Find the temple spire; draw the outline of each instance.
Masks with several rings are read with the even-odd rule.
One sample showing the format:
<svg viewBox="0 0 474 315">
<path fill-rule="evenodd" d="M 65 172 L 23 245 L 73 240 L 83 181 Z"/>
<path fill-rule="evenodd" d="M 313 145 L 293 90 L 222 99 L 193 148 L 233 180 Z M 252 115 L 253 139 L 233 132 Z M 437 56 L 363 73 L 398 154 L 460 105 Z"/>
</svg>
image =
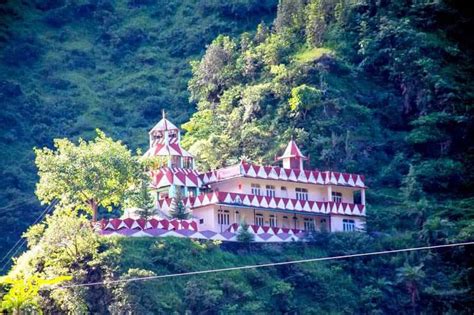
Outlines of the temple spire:
<svg viewBox="0 0 474 315">
<path fill-rule="evenodd" d="M 278 157 L 277 160 L 282 160 L 283 162 L 283 168 L 290 169 L 298 169 L 303 170 L 303 161 L 308 159 L 307 157 L 302 154 L 296 143 L 293 139 L 293 136 L 292 138 L 289 142 L 282 156 Z"/>
</svg>

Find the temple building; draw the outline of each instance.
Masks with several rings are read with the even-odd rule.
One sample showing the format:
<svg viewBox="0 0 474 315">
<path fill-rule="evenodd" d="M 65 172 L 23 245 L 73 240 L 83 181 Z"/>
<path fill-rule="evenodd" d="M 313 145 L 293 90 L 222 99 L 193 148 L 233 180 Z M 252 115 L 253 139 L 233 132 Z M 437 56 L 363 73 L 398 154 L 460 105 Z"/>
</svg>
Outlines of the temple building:
<svg viewBox="0 0 474 315">
<path fill-rule="evenodd" d="M 237 226 L 243 222 L 268 232 L 269 228 L 298 231 L 351 231 L 363 229 L 366 221 L 365 190 L 365 178 L 361 175 L 326 171 L 304 169 L 306 156 L 302 154 L 295 141 L 291 140 L 283 153 L 276 161 L 280 166 L 267 166 L 257 165 L 243 161 L 235 165 L 206 172 L 199 172 L 195 166 L 195 157 L 180 146 L 180 130 L 164 117 L 149 132 L 150 145 L 144 157 L 153 159 L 155 167 L 150 173 L 152 180 L 152 189 L 156 198 L 156 205 L 161 215 L 166 217 L 173 206 L 175 197 L 179 195 L 190 214 L 197 231 L 212 231 L 216 233 L 235 231 Z"/>
</svg>

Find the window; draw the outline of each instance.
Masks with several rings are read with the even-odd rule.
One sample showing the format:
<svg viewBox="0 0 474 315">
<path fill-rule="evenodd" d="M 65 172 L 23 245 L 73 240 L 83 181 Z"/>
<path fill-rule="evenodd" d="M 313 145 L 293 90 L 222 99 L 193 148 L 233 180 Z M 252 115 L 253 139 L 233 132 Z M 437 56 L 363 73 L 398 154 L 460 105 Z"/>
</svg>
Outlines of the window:
<svg viewBox="0 0 474 315">
<path fill-rule="evenodd" d="M 338 192 L 332 192 L 332 196 L 333 202 L 340 203 L 342 202 L 342 193 Z"/>
<path fill-rule="evenodd" d="M 256 214 L 255 219 L 255 224 L 259 226 L 263 226 L 264 224 L 264 218 L 262 214 Z"/>
<path fill-rule="evenodd" d="M 258 184 L 251 184 L 251 193 L 255 195 L 259 195 L 261 194 L 260 185 Z"/>
<path fill-rule="evenodd" d="M 163 133 L 161 132 L 156 132 L 152 135 L 153 143 L 154 144 L 162 140 L 163 138 Z"/>
<path fill-rule="evenodd" d="M 218 210 L 218 224 L 224 225 L 228 225 L 230 221 L 230 217 L 229 212 L 228 210 L 221 211 L 223 210 Z"/>
<path fill-rule="evenodd" d="M 173 132 L 171 129 L 169 132 L 168 130 L 168 135 L 169 139 L 173 139 L 177 138 L 177 132 L 173 130 Z"/>
<path fill-rule="evenodd" d="M 304 188 L 297 188 L 295 189 L 296 193 L 296 199 L 301 200 L 308 200 L 308 190 Z"/>
<path fill-rule="evenodd" d="M 312 218 L 305 218 L 304 221 L 304 230 L 309 231 L 313 231 L 315 230 L 314 221 Z"/>
<path fill-rule="evenodd" d="M 266 185 L 266 196 L 269 197 L 275 197 L 275 186 L 270 185 Z"/>
<path fill-rule="evenodd" d="M 205 223 L 204 222 L 204 219 L 200 219 L 199 222 L 201 224 Z"/>
<path fill-rule="evenodd" d="M 188 193 L 187 196 L 190 197 L 195 197 L 197 194 L 197 188 L 192 187 L 188 187 L 187 189 Z"/>
<path fill-rule="evenodd" d="M 182 161 L 183 167 L 184 168 L 193 168 L 193 159 L 190 157 L 183 157 Z"/>
<path fill-rule="evenodd" d="M 240 223 L 241 219 L 240 221 L 240 215 L 239 211 L 235 211 L 235 223 Z"/>
<path fill-rule="evenodd" d="M 277 221 L 275 216 L 274 215 L 270 215 L 269 218 L 269 225 L 272 227 L 276 227 L 277 225 Z"/>
<path fill-rule="evenodd" d="M 171 156 L 171 167 L 178 168 L 182 167 L 181 166 L 181 157 L 179 156 Z"/>
<path fill-rule="evenodd" d="M 287 188 L 284 186 L 282 186 L 281 189 L 281 196 L 282 198 L 286 198 L 288 197 Z"/>
<path fill-rule="evenodd" d="M 355 231 L 355 221 L 353 220 L 343 219 L 343 231 Z"/>
</svg>

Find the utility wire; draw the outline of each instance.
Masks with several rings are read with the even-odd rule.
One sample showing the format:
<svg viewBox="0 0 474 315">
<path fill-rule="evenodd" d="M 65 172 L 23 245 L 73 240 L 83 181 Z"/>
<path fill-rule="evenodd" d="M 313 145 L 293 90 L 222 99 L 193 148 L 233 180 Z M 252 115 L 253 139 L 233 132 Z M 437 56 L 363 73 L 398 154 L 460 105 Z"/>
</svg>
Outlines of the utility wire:
<svg viewBox="0 0 474 315">
<path fill-rule="evenodd" d="M 314 262 L 336 260 L 351 258 L 381 255 L 415 251 L 445 248 L 474 245 L 474 241 L 469 242 L 457 243 L 449 244 L 428 246 L 407 248 L 401 249 L 380 251 L 336 256 L 323 257 L 306 259 L 271 263 L 252 265 L 206 270 L 160 275 L 122 279 L 75 284 L 68 285 L 57 287 L 44 287 L 44 289 L 62 289 L 78 287 L 83 287 L 99 285 L 104 285 L 127 282 L 144 281 L 149 280 L 196 275 L 230 271 L 252 269 L 277 266 L 296 264 Z"/>
<path fill-rule="evenodd" d="M 14 257 L 23 246 L 26 242 L 26 238 L 19 237 L 21 238 L 16 242 L 13 246 L 3 257 L 0 261 L 0 263 L 5 262 L 1 268 L 0 271 L 3 271 L 4 269 L 8 264 L 11 258 Z M 54 207 L 57 204 L 58 200 L 54 199 L 51 204 L 48 205 L 43 211 L 35 220 L 32 225 L 36 224 L 43 219 L 45 215 L 49 213 Z"/>
</svg>

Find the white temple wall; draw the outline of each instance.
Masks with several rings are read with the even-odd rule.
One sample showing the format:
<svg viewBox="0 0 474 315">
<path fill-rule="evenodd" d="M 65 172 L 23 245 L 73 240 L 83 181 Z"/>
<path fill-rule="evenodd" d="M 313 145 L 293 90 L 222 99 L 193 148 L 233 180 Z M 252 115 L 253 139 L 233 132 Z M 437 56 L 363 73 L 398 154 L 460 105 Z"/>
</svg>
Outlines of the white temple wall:
<svg viewBox="0 0 474 315">
<path fill-rule="evenodd" d="M 354 196 L 353 198 L 354 193 L 357 189 L 350 188 L 338 186 L 332 186 L 332 191 L 334 192 L 338 192 L 342 193 L 342 202 L 347 203 L 354 203 Z"/>
<path fill-rule="evenodd" d="M 271 185 L 275 186 L 275 196 L 296 199 L 296 188 L 304 188 L 308 190 L 308 199 L 314 201 L 332 201 L 332 198 L 328 192 L 328 185 L 319 185 L 299 183 L 279 180 L 269 180 L 243 177 L 239 177 L 223 181 L 212 185 L 212 189 L 227 192 L 247 194 L 252 194 L 252 184 L 259 184 L 261 193 L 262 196 L 266 196 L 266 185 Z M 332 191 L 342 193 L 342 202 L 349 203 L 353 203 L 353 193 L 359 189 L 350 188 L 332 185 Z M 286 187 L 286 196 L 281 187 Z"/>
<path fill-rule="evenodd" d="M 353 220 L 355 224 L 355 230 L 360 230 L 365 229 L 365 218 L 356 217 L 352 216 L 336 215 L 331 215 L 331 220 L 330 218 L 331 226 L 331 232 L 340 232 L 344 231 L 343 225 L 343 221 L 344 219 L 349 220 Z"/>
<path fill-rule="evenodd" d="M 193 210 L 193 217 L 196 217 L 198 220 L 198 224 L 199 230 L 210 230 L 214 231 L 215 230 L 215 226 L 217 222 L 217 215 L 215 211 L 215 205 L 209 205 L 207 206 L 202 207 L 194 209 Z M 201 222 L 200 219 L 204 223 L 199 223 Z"/>
<path fill-rule="evenodd" d="M 224 205 L 220 206 L 216 205 L 208 205 L 210 206 L 201 207 L 193 210 L 193 216 L 199 220 L 202 219 L 203 223 L 199 225 L 199 230 L 209 230 L 217 232 L 226 231 L 229 226 L 235 223 L 239 224 L 244 221 L 250 225 L 256 225 L 255 215 L 259 214 L 263 214 L 263 226 L 270 226 L 270 216 L 273 215 L 276 219 L 276 226 L 287 228 L 305 229 L 304 222 L 306 218 L 312 218 L 314 221 L 315 230 L 327 229 L 328 231 L 329 218 L 326 216 L 312 214 L 305 215 L 301 214 L 274 212 L 276 211 L 247 208 L 238 208 Z M 229 214 L 229 224 L 218 224 L 218 210 Z M 296 216 L 297 220 L 292 219 Z"/>
</svg>

